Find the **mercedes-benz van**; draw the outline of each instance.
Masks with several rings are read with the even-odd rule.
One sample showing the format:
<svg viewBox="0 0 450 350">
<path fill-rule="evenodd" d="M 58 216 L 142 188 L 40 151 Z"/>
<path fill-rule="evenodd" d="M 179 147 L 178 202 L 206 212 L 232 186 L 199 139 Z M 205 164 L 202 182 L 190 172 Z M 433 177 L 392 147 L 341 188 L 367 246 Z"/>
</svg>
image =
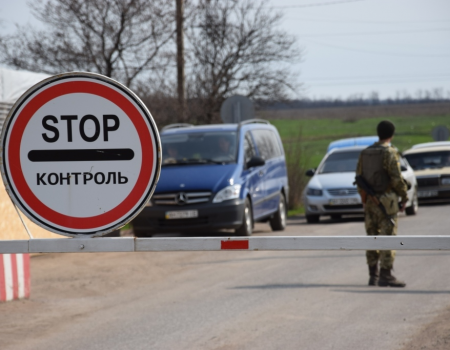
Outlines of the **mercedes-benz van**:
<svg viewBox="0 0 450 350">
<path fill-rule="evenodd" d="M 228 229 L 233 229 L 237 235 L 251 236 L 255 222 L 268 222 L 273 230 L 283 230 L 286 225 L 287 201 L 289 188 L 284 151 L 277 129 L 266 120 L 254 119 L 237 124 L 226 124 L 195 126 L 184 124 L 174 124 L 164 128 L 160 134 L 162 146 L 162 166 L 160 178 L 152 198 L 144 209 L 132 222 L 135 235 L 139 237 L 148 237 L 156 233 L 173 232 L 181 233 L 188 232 L 192 233 Z"/>
</svg>

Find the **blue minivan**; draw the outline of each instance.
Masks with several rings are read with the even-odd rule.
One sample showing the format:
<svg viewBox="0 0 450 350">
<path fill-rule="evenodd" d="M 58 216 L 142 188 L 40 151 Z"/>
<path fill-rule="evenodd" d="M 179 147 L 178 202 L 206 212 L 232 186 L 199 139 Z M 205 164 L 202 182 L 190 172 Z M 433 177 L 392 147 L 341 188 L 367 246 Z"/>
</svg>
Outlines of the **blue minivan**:
<svg viewBox="0 0 450 350">
<path fill-rule="evenodd" d="M 134 232 L 137 237 L 149 237 L 156 233 L 175 232 L 182 233 L 234 229 L 237 235 L 250 236 L 255 222 L 269 222 L 273 231 L 285 230 L 287 203 L 289 189 L 284 151 L 277 129 L 267 121 L 259 119 L 253 119 L 236 124 L 226 124 L 195 126 L 187 124 L 175 124 L 164 127 L 160 134 L 162 146 L 162 166 L 160 178 L 152 198 L 144 209 L 132 222 Z"/>
</svg>

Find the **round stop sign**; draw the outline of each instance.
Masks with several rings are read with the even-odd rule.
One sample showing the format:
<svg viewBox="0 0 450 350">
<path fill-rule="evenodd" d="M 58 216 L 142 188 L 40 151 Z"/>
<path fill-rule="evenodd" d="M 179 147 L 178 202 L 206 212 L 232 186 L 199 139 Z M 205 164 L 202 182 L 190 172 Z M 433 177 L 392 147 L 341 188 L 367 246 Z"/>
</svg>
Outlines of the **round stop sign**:
<svg viewBox="0 0 450 350">
<path fill-rule="evenodd" d="M 13 202 L 35 223 L 53 232 L 68 236 L 101 236 L 124 225 L 140 212 L 151 197 L 160 174 L 161 148 L 159 136 L 154 120 L 146 107 L 132 91 L 114 80 L 98 74 L 75 72 L 50 77 L 29 89 L 14 105 L 3 126 L 1 142 L 2 148 L 2 158 L 1 171 L 6 188 Z"/>
</svg>

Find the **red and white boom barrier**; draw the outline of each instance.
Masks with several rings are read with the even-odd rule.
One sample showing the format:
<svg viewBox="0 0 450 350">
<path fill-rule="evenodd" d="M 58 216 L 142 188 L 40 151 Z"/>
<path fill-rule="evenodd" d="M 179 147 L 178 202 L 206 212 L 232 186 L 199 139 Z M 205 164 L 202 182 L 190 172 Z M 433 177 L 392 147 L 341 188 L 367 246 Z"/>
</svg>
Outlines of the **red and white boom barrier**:
<svg viewBox="0 0 450 350">
<path fill-rule="evenodd" d="M 18 299 L 28 298 L 30 294 L 30 259 L 29 254 L 0 254 L 0 302 Z"/>
<path fill-rule="evenodd" d="M 0 240 L 0 254 L 9 253 L 61 253 L 78 252 L 82 253 L 97 252 L 129 252 L 162 251 L 278 251 L 305 250 L 446 250 L 450 250 L 450 235 L 445 236 L 269 236 L 241 238 L 237 237 L 205 237 L 133 238 L 124 237 L 118 238 L 101 237 L 95 238 L 47 239 L 13 240 Z"/>
</svg>

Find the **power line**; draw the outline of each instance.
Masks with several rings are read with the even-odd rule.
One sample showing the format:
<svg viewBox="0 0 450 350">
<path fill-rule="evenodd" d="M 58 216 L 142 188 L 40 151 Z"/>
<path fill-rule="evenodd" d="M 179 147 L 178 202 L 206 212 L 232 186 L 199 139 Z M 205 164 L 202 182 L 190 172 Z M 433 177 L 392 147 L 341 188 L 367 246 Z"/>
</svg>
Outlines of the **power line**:
<svg viewBox="0 0 450 350">
<path fill-rule="evenodd" d="M 426 57 L 430 57 L 430 58 L 434 57 L 438 58 L 443 57 L 449 57 L 450 55 L 450 54 L 406 54 L 390 52 L 385 52 L 366 50 L 352 48 L 339 46 L 336 45 L 323 43 L 308 39 L 305 40 L 318 45 L 329 47 L 346 51 L 361 52 L 361 53 L 381 55 L 395 56 L 404 57 L 419 57 L 421 58 Z"/>
<path fill-rule="evenodd" d="M 427 74 L 415 75 L 388 75 L 366 76 L 358 76 L 350 77 L 346 76 L 336 77 L 314 77 L 307 79 L 310 81 L 317 81 L 344 80 L 357 80 L 364 79 L 362 80 L 370 79 L 368 80 L 375 79 L 398 79 L 396 78 L 405 79 L 428 78 L 445 77 L 450 76 L 450 72 L 446 72 L 444 73 Z"/>
<path fill-rule="evenodd" d="M 342 82 L 324 83 L 314 84 L 309 84 L 306 82 L 304 83 L 308 86 L 314 87 L 325 86 L 339 86 L 362 85 L 369 85 L 388 84 L 409 83 L 413 82 L 434 81 L 450 81 L 450 76 L 446 77 L 425 79 L 416 79 L 398 80 L 376 81 L 370 81 L 352 82 L 348 82 L 344 81 Z"/>
<path fill-rule="evenodd" d="M 382 37 L 370 37 L 370 39 L 363 37 L 352 37 L 351 41 L 345 37 L 340 38 L 333 38 L 331 42 L 334 45 L 343 46 L 347 47 L 348 46 L 359 48 L 367 48 L 371 49 L 376 47 L 377 49 L 382 48 L 390 51 L 392 50 L 403 53 L 406 49 L 412 49 L 412 52 L 419 50 L 419 52 L 437 52 L 441 54 L 446 52 L 450 52 L 450 47 L 443 45 L 442 41 L 430 42 L 430 40 L 425 41 L 408 41 L 398 38 L 394 41 L 386 39 Z M 306 38 L 305 41 L 329 44 L 330 40 L 324 38 L 319 41 L 315 41 L 318 39 L 312 39 Z M 324 43 L 323 40 L 327 40 Z"/>
<path fill-rule="evenodd" d="M 344 19 L 340 20 L 328 19 L 324 19 L 297 17 L 285 17 L 285 19 L 290 20 L 299 20 L 307 22 L 323 22 L 332 23 L 334 22 L 339 23 L 343 23 L 345 24 L 350 23 L 373 24 L 373 23 L 380 24 L 405 24 L 412 23 L 410 24 L 419 23 L 443 23 L 441 22 L 449 23 L 450 19 L 442 20 L 419 20 L 403 21 L 399 20 L 393 21 L 380 21 L 364 20 Z"/>
<path fill-rule="evenodd" d="M 396 31 L 374 32 L 368 32 L 346 33 L 324 34 L 301 35 L 300 34 L 299 38 L 318 37 L 325 37 L 346 36 L 351 36 L 372 35 L 379 35 L 398 34 L 419 33 L 431 32 L 442 31 L 446 31 L 450 30 L 450 28 L 434 28 L 436 29 L 422 30 L 418 30 L 400 31 Z"/>
<path fill-rule="evenodd" d="M 360 2 L 366 0 L 344 0 L 342 1 L 336 1 L 317 3 L 313 3 L 300 5 L 296 5 L 276 6 L 271 6 L 271 8 L 280 9 L 300 8 L 311 7 L 325 6 L 342 4 L 347 3 Z"/>
</svg>

